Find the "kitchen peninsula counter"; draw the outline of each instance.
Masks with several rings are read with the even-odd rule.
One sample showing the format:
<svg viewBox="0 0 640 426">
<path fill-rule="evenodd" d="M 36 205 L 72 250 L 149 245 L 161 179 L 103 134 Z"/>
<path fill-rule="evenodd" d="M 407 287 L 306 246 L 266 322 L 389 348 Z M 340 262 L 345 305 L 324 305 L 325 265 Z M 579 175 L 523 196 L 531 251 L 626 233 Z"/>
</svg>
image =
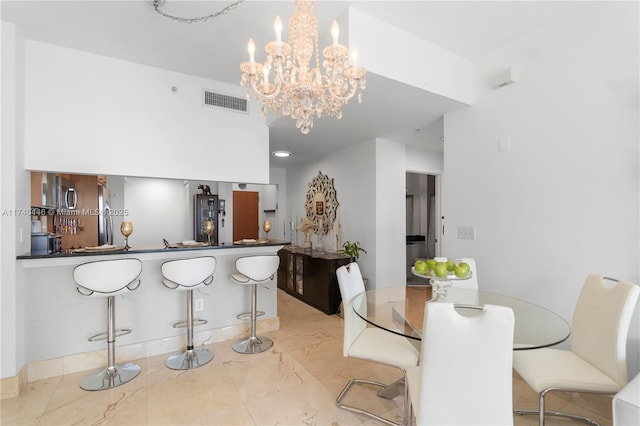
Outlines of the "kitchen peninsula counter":
<svg viewBox="0 0 640 426">
<path fill-rule="evenodd" d="M 177 247 L 170 245 L 168 248 L 162 245 L 133 247 L 127 250 L 122 247 L 118 249 L 111 250 L 79 251 L 72 251 L 67 253 L 43 254 L 35 254 L 28 253 L 15 257 L 20 260 L 75 258 L 83 256 L 101 256 L 124 255 L 134 255 L 146 253 L 161 253 L 210 250 L 217 250 L 236 249 L 279 246 L 289 245 L 291 242 L 276 240 L 268 240 L 264 241 L 257 241 L 254 243 L 223 243 L 219 245 L 203 246 L 189 246 Z"/>
<path fill-rule="evenodd" d="M 241 257 L 259 255 L 275 255 L 290 242 L 270 240 L 263 242 L 194 247 L 166 248 L 162 246 L 135 247 L 127 251 L 89 252 L 34 256 L 28 255 L 18 256 L 17 265 L 23 284 L 20 291 L 25 302 L 24 323 L 25 363 L 36 368 L 29 368 L 30 381 L 59 375 L 103 366 L 104 342 L 88 342 L 88 337 L 104 330 L 107 304 L 104 299 L 84 297 L 77 291 L 73 276 L 73 268 L 87 262 L 127 258 L 136 258 L 142 262 L 142 271 L 139 277 L 141 284 L 136 290 L 116 297 L 116 327 L 131 328 L 132 333 L 117 338 L 118 354 L 128 361 L 182 350 L 186 343 L 184 329 L 174 328 L 172 324 L 187 318 L 185 293 L 166 288 L 162 281 L 161 266 L 165 261 L 212 255 L 217 260 L 212 284 L 194 291 L 194 300 L 201 299 L 202 309 L 194 313 L 196 318 L 206 320 L 207 324 L 194 327 L 194 345 L 201 345 L 247 337 L 249 322 L 236 316 L 251 310 L 250 290 L 245 286 L 236 284 L 229 278 L 235 271 L 235 260 Z M 266 313 L 258 321 L 258 331 L 263 333 L 279 329 L 279 319 L 277 313 L 277 276 L 272 282 L 258 288 L 258 308 Z"/>
</svg>

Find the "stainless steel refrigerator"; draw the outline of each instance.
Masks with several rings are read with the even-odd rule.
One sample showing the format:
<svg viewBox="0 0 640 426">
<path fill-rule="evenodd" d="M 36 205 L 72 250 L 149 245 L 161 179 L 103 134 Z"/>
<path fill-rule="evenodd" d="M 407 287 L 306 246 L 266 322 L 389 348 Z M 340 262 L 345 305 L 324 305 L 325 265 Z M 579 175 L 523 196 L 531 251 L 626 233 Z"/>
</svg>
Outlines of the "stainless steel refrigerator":
<svg viewBox="0 0 640 426">
<path fill-rule="evenodd" d="M 98 229 L 98 245 L 110 244 L 109 245 L 113 244 L 113 217 L 111 213 L 111 204 L 110 192 L 106 187 L 98 186 L 98 206 L 99 210 Z"/>
</svg>

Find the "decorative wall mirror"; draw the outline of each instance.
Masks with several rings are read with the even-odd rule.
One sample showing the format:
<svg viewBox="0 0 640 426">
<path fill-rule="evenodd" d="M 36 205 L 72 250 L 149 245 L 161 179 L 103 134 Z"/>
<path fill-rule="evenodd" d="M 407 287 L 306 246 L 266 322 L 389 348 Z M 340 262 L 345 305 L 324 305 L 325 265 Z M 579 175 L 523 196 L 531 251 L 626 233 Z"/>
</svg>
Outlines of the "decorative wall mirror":
<svg viewBox="0 0 640 426">
<path fill-rule="evenodd" d="M 306 215 L 315 225 L 317 230 L 316 233 L 322 235 L 326 235 L 333 227 L 336 217 L 336 213 L 339 205 L 334 186 L 334 180 L 323 174 L 320 170 L 308 185 L 308 190 L 306 196 L 306 203 L 305 205 Z"/>
</svg>

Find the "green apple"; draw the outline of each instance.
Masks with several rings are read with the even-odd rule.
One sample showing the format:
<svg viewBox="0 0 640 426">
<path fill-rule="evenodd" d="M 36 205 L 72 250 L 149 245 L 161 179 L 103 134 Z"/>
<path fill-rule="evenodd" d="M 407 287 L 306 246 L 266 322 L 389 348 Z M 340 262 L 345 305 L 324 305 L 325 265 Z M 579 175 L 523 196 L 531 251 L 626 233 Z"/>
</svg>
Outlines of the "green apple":
<svg viewBox="0 0 640 426">
<path fill-rule="evenodd" d="M 456 266 L 454 270 L 456 276 L 462 278 L 466 277 L 470 271 L 470 267 L 467 263 L 463 262 L 462 262 L 457 265 Z"/>
<path fill-rule="evenodd" d="M 454 271 L 456 264 L 457 263 L 453 260 L 448 260 L 446 264 L 447 264 L 447 271 Z"/>
<path fill-rule="evenodd" d="M 419 259 L 415 261 L 414 266 L 416 272 L 420 274 L 425 274 L 427 271 L 427 262 L 421 259 Z"/>
<path fill-rule="evenodd" d="M 434 272 L 436 276 L 442 278 L 446 277 L 447 273 L 447 263 L 445 262 L 437 262 L 435 266 L 434 267 Z"/>
<path fill-rule="evenodd" d="M 434 267 L 435 266 L 437 262 L 436 263 L 435 259 L 428 259 L 426 262 L 426 266 L 428 271 L 429 270 L 433 271 Z"/>
</svg>

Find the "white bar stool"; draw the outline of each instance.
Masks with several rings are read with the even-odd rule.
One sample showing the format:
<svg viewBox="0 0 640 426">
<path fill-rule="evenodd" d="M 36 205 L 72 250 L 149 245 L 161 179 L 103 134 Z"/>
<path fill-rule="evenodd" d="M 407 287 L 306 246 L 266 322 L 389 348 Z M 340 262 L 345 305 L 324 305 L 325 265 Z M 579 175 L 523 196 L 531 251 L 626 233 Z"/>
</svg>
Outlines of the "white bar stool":
<svg viewBox="0 0 640 426">
<path fill-rule="evenodd" d="M 273 341 L 266 337 L 260 337 L 256 336 L 256 317 L 265 314 L 261 311 L 257 311 L 257 285 L 264 285 L 265 282 L 273 280 L 277 272 L 280 260 L 278 255 L 264 255 L 260 256 L 251 256 L 238 258 L 235 265 L 238 272 L 231 275 L 232 280 L 236 283 L 243 285 L 252 285 L 251 302 L 251 312 L 238 315 L 237 318 L 242 319 L 250 318 L 250 336 L 233 344 L 234 351 L 245 354 L 252 354 L 264 352 L 272 347 Z"/>
<path fill-rule="evenodd" d="M 81 389 L 93 391 L 109 389 L 125 383 L 133 379 L 140 373 L 141 369 L 137 364 L 127 363 L 116 365 L 115 358 L 115 338 L 130 333 L 131 329 L 115 329 L 115 295 L 135 290 L 140 284 L 139 276 L 142 269 L 141 260 L 128 258 L 122 259 L 90 262 L 76 266 L 73 271 L 73 278 L 77 285 L 78 292 L 84 296 L 91 297 L 107 297 L 107 332 L 90 337 L 88 341 L 107 340 L 108 360 L 106 369 L 101 369 L 82 379 L 80 385 Z"/>
<path fill-rule="evenodd" d="M 211 361 L 214 356 L 212 352 L 205 348 L 194 348 L 193 341 L 193 325 L 202 325 L 208 322 L 203 319 L 193 319 L 193 290 L 210 285 L 213 281 L 213 274 L 216 268 L 216 260 L 213 256 L 173 260 L 162 263 L 161 268 L 164 285 L 168 288 L 181 291 L 187 291 L 187 319 L 174 324 L 174 328 L 187 327 L 187 344 L 186 351 L 177 353 L 168 357 L 165 363 L 168 368 L 179 370 L 186 370 L 199 367 Z"/>
</svg>

